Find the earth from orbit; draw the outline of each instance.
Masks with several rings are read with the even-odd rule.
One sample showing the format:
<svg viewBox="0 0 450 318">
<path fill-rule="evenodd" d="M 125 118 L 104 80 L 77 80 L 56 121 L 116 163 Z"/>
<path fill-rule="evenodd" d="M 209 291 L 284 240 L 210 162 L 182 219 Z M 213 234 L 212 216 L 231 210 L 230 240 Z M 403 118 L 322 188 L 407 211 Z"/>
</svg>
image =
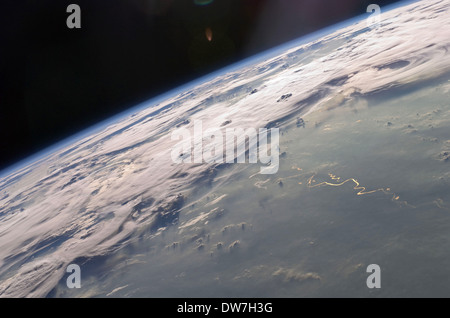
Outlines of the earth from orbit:
<svg viewBox="0 0 450 318">
<path fill-rule="evenodd" d="M 450 0 L 424 0 L 383 8 L 377 21 L 369 13 L 255 56 L 153 99 L 56 145 L 0 173 L 0 297 L 433 297 L 450 295 L 450 257 Z M 198 121 L 205 129 L 252 128 L 279 128 L 279 135 L 277 171 L 271 174 L 261 174 L 262 163 L 178 162 L 171 157 L 176 141 L 172 137 L 173 132 L 182 129 L 193 132 Z M 379 265 L 380 288 L 368 288 L 368 266 Z M 79 265 L 81 288 L 68 288 L 70 264 Z"/>
</svg>

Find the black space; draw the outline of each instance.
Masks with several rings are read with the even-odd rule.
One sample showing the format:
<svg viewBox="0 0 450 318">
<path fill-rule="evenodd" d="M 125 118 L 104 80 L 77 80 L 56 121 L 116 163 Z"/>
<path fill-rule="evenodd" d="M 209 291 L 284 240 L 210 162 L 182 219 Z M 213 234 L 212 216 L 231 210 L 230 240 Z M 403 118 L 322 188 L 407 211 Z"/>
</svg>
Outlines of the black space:
<svg viewBox="0 0 450 318">
<path fill-rule="evenodd" d="M 370 1 L 346 0 L 214 0 L 209 5 L 199 6 L 192 0 L 25 0 L 7 1 L 3 0 L 0 8 L 0 170 L 35 152 L 114 114 L 214 70 L 321 28 L 364 13 Z M 71 2 L 81 6 L 81 29 L 68 29 L 66 25 L 67 14 L 66 9 Z M 204 31 L 208 28 L 212 31 L 212 42 L 208 41 Z M 376 1 L 383 11 L 383 6 L 396 1 Z"/>
</svg>

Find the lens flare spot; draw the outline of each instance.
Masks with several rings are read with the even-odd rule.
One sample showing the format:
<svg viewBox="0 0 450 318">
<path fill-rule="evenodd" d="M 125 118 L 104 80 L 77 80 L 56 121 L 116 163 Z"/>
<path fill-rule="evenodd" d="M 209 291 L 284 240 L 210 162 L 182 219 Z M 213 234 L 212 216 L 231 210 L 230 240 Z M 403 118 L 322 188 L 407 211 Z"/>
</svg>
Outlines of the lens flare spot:
<svg viewBox="0 0 450 318">
<path fill-rule="evenodd" d="M 205 31 L 205 35 L 208 41 L 210 42 L 212 41 L 213 33 L 211 29 L 212 28 L 207 27 Z"/>
</svg>

